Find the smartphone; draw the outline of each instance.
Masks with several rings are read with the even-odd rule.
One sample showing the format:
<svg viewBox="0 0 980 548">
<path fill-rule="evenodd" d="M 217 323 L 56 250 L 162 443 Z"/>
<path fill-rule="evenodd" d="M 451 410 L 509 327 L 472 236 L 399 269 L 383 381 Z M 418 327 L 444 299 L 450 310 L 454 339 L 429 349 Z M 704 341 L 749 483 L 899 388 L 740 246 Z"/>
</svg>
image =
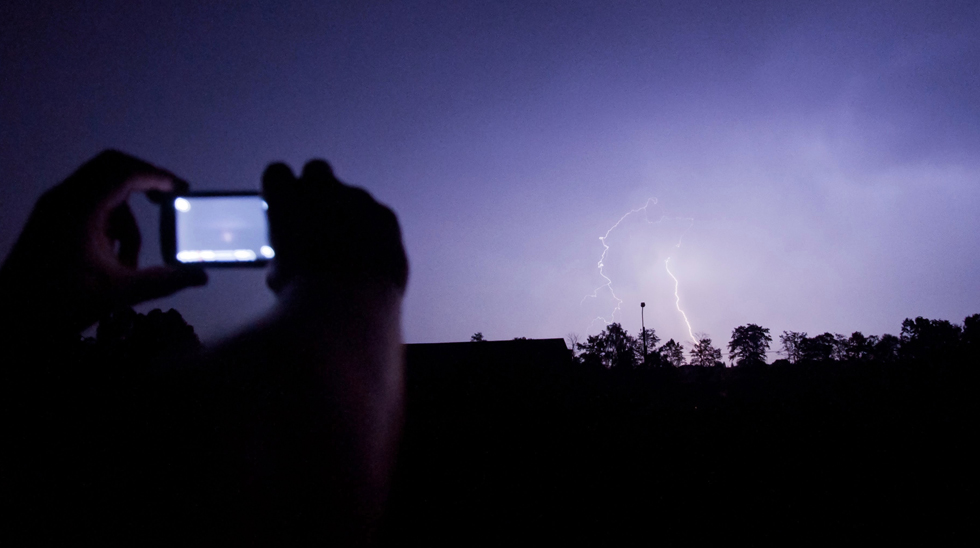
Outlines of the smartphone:
<svg viewBox="0 0 980 548">
<path fill-rule="evenodd" d="M 263 266 L 276 255 L 268 239 L 267 204 L 258 192 L 195 192 L 167 196 L 161 205 L 161 244 L 165 262 L 172 265 L 231 266 Z"/>
</svg>

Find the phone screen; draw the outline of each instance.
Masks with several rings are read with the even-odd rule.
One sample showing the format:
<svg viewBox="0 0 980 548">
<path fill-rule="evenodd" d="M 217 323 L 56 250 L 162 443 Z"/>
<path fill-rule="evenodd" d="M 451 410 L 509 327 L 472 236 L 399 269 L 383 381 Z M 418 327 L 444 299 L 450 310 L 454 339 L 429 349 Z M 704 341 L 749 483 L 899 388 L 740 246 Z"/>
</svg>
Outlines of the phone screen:
<svg viewBox="0 0 980 548">
<path fill-rule="evenodd" d="M 257 194 L 228 195 L 186 195 L 173 198 L 174 249 L 176 262 L 187 264 L 203 263 L 220 264 L 248 264 L 264 263 L 273 258 L 275 253 L 269 243 L 266 213 L 267 203 Z"/>
</svg>

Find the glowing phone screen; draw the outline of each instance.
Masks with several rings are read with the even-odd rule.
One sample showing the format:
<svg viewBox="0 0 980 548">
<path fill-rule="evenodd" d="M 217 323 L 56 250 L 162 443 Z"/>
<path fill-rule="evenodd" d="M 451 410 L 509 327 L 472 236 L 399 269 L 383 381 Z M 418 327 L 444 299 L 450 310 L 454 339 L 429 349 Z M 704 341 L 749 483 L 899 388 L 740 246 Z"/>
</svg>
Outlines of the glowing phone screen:
<svg viewBox="0 0 980 548">
<path fill-rule="evenodd" d="M 266 261 L 275 256 L 269 241 L 266 214 L 267 205 L 261 196 L 183 196 L 174 199 L 176 238 L 176 259 L 182 263 L 199 263 L 222 262 L 228 263 Z"/>
</svg>

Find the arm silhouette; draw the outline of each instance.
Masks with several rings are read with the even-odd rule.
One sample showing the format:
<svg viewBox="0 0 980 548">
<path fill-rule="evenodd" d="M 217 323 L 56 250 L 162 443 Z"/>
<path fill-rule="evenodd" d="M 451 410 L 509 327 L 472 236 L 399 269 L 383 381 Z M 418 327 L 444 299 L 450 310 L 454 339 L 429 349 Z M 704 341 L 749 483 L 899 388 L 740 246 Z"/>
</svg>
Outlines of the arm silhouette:
<svg viewBox="0 0 980 548">
<path fill-rule="evenodd" d="M 92 509 L 70 502 L 79 515 L 107 514 L 99 504 L 121 511 L 135 536 L 150 529 L 185 538 L 189 535 L 244 540 L 314 538 L 355 545 L 369 544 L 376 532 L 384 504 L 401 424 L 403 356 L 399 314 L 409 270 L 396 216 L 362 190 L 341 183 L 324 160 L 309 161 L 298 178 L 283 164 L 272 164 L 263 175 L 263 193 L 269 205 L 270 236 L 276 255 L 267 280 L 279 302 L 264 319 L 209 352 L 173 363 L 163 370 L 106 384 L 107 374 L 74 367 L 68 376 L 58 373 L 64 354 L 51 353 L 46 341 L 77 341 L 79 332 L 113 309 L 166 295 L 207 280 L 202 270 L 137 266 L 140 236 L 126 200 L 133 191 L 173 192 L 187 185 L 168 172 L 120 152 L 108 151 L 97 156 L 41 198 L 0 272 L 4 341 L 24 351 L 26 358 L 15 362 L 22 374 L 5 374 L 4 392 L 17 393 L 4 413 L 24 442 L 6 464 L 31 478 L 58 477 L 43 489 L 30 486 L 22 508 L 31 524 L 64 517 L 35 515 L 60 511 L 58 499 L 91 502 Z M 86 521 L 87 530 L 119 531 L 121 523 Z M 100 459 L 115 453 L 128 455 L 126 463 L 104 464 Z M 58 436 L 83 439 L 67 453 Z M 117 395 L 111 398 L 99 392 L 110 385 Z M 30 377 L 31 367 L 47 372 Z M 37 358 L 46 351 L 55 359 Z"/>
<path fill-rule="evenodd" d="M 298 179 L 284 164 L 272 164 L 263 175 L 263 193 L 269 205 L 270 237 L 276 253 L 267 283 L 278 296 L 278 306 L 268 317 L 205 357 L 205 367 L 215 371 L 210 377 L 222 383 L 219 392 L 230 401 L 216 415 L 215 423 L 232 436 L 219 442 L 235 465 L 228 480 L 232 485 L 249 486 L 242 491 L 247 506 L 241 516 L 262 516 L 243 525 L 246 531 L 254 525 L 257 535 L 297 531 L 300 535 L 352 544 L 368 543 L 376 531 L 387 491 L 401 424 L 403 360 L 400 314 L 408 267 L 396 216 L 364 191 L 339 182 L 326 162 L 317 159 L 307 163 Z M 227 410 L 245 408 L 255 411 L 247 417 Z"/>
</svg>

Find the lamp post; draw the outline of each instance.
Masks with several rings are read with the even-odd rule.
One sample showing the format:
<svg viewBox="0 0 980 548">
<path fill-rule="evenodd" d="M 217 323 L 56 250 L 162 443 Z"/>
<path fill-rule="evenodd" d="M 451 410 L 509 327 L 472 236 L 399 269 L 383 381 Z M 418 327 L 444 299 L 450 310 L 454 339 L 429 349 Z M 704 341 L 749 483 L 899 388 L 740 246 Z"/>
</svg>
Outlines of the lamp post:
<svg viewBox="0 0 980 548">
<path fill-rule="evenodd" d="M 643 346 L 644 366 L 647 359 L 647 346 L 645 329 L 644 318 L 644 314 L 645 302 L 640 302 L 641 312 L 641 330 L 643 341 Z"/>
</svg>

